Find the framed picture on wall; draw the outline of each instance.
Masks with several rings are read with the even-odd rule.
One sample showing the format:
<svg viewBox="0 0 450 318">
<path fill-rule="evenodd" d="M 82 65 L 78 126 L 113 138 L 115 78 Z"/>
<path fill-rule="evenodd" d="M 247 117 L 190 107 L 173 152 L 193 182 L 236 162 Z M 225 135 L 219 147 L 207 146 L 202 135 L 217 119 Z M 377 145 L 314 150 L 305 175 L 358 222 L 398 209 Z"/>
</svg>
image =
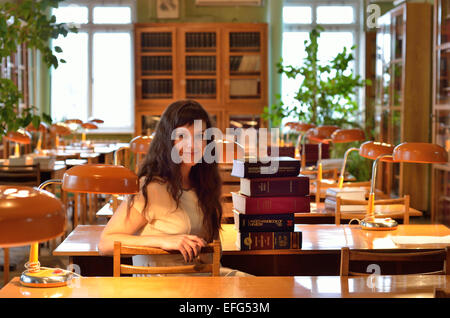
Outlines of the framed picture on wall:
<svg viewBox="0 0 450 318">
<path fill-rule="evenodd" d="M 160 19 L 174 19 L 179 18 L 179 0 L 157 0 L 157 18 Z"/>
</svg>

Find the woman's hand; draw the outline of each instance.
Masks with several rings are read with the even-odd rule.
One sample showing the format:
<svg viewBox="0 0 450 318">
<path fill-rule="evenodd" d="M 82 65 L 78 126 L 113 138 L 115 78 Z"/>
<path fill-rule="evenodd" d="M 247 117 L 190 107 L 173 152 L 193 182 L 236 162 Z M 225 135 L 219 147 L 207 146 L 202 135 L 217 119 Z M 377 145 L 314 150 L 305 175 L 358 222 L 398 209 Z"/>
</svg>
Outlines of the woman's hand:
<svg viewBox="0 0 450 318">
<path fill-rule="evenodd" d="M 178 250 L 183 256 L 186 262 L 191 262 L 199 253 L 202 247 L 205 247 L 207 244 L 205 240 L 197 236 L 193 235 L 168 235 L 161 240 L 161 248 L 165 250 Z"/>
</svg>

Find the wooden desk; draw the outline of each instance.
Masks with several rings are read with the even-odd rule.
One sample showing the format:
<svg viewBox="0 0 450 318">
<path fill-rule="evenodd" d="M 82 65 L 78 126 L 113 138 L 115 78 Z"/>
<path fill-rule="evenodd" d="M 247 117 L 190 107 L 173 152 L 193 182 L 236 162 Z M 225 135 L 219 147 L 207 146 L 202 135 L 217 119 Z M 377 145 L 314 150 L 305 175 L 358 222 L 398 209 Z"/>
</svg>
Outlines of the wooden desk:
<svg viewBox="0 0 450 318">
<path fill-rule="evenodd" d="M 61 298 L 65 297 L 76 298 L 204 298 L 346 298 L 362 297 L 367 298 L 416 298 L 433 297 L 434 288 L 450 288 L 450 275 L 399 275 L 397 276 L 374 276 L 369 283 L 367 277 L 312 276 L 282 277 L 123 277 L 85 277 L 75 280 L 72 287 L 48 288 L 28 288 L 21 285 L 18 277 L 11 280 L 0 292 L 0 298 Z"/>
<path fill-rule="evenodd" d="M 320 203 L 318 210 L 315 203 L 311 203 L 311 213 L 295 213 L 295 224 L 335 224 L 335 215 L 334 211 L 324 209 L 324 203 Z M 398 205 L 375 205 L 375 214 L 380 217 L 388 214 L 391 216 L 398 212 L 398 219 L 401 223 L 401 216 L 403 213 L 403 205 L 396 204 Z M 223 205 L 222 223 L 229 224 L 234 224 L 234 216 L 232 210 L 232 202 L 225 202 Z M 109 203 L 106 203 L 96 214 L 97 217 L 104 217 L 109 218 L 114 214 Z M 347 219 L 349 220 L 355 218 L 361 219 L 364 218 L 366 211 L 361 211 L 359 212 L 346 212 L 345 215 L 352 216 Z M 419 217 L 424 214 L 420 211 L 410 207 L 409 212 L 411 217 Z M 341 223 L 345 222 L 346 218 L 341 218 Z"/>
<path fill-rule="evenodd" d="M 303 240 L 302 249 L 296 250 L 277 250 L 239 251 L 235 243 L 237 232 L 233 224 L 223 224 L 221 235 L 223 253 L 221 262 L 223 266 L 238 269 L 255 275 L 266 276 L 323 275 L 339 275 L 340 249 L 344 247 L 360 250 L 374 249 L 381 250 L 429 250 L 445 248 L 443 244 L 420 245 L 397 245 L 389 238 L 393 236 L 445 236 L 450 235 L 450 229 L 443 225 L 400 225 L 396 231 L 362 231 L 358 225 L 296 225 L 295 230 L 302 232 Z M 53 255 L 69 257 L 71 262 L 80 266 L 82 276 L 112 276 L 112 256 L 100 256 L 97 248 L 104 225 L 80 225 L 53 251 Z"/>
<path fill-rule="evenodd" d="M 295 224 L 335 224 L 335 212 L 331 210 L 325 208 L 324 202 L 320 203 L 317 208 L 314 202 L 311 203 L 311 213 L 295 213 Z M 384 217 L 385 215 L 394 216 L 393 218 L 402 223 L 402 215 L 404 210 L 404 206 L 400 204 L 395 204 L 391 205 L 375 205 L 375 215 L 378 217 Z M 349 221 L 354 218 L 363 219 L 367 211 L 363 210 L 361 211 L 349 212 L 345 212 L 343 216 L 341 216 L 341 223 L 345 223 L 345 220 Z M 410 206 L 409 211 L 410 217 L 417 217 L 424 216 L 422 212 L 411 207 Z M 395 214 L 398 214 L 398 218 L 395 217 Z"/>
</svg>

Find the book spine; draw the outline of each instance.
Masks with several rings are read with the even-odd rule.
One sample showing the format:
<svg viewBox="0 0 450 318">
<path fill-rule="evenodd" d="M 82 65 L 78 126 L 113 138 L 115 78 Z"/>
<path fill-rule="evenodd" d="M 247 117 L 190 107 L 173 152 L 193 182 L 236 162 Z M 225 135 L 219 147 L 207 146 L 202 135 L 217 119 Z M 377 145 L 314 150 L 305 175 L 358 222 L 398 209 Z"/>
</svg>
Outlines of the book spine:
<svg viewBox="0 0 450 318">
<path fill-rule="evenodd" d="M 300 161 L 286 162 L 279 162 L 278 166 L 274 165 L 266 164 L 263 165 L 259 163 L 245 163 L 242 161 L 238 161 L 234 160 L 233 167 L 231 174 L 233 176 L 243 178 L 254 178 L 261 177 L 259 178 L 270 177 L 289 177 L 298 176 L 300 172 Z"/>
<path fill-rule="evenodd" d="M 235 212 L 237 216 L 237 222 L 235 222 L 238 231 L 243 232 L 284 232 L 282 231 L 289 232 L 294 231 L 294 213 L 284 214 L 278 214 L 256 215 L 247 215 Z"/>
<path fill-rule="evenodd" d="M 245 214 L 272 214 L 293 213 L 310 212 L 310 196 L 305 196 L 303 197 L 255 197 L 257 198 L 249 197 L 245 198 L 246 203 L 245 210 Z"/>
<path fill-rule="evenodd" d="M 242 250 L 250 250 L 285 249 L 300 249 L 302 245 L 302 232 L 240 232 L 238 239 L 238 246 Z"/>
<path fill-rule="evenodd" d="M 294 196 L 292 195 L 301 196 L 305 196 L 309 195 L 309 178 L 306 177 L 302 178 L 295 178 L 295 179 L 285 180 L 254 180 L 256 179 L 250 180 L 250 193 L 248 194 L 241 191 L 243 193 L 250 196 L 258 196 L 260 197 L 265 196 Z"/>
</svg>

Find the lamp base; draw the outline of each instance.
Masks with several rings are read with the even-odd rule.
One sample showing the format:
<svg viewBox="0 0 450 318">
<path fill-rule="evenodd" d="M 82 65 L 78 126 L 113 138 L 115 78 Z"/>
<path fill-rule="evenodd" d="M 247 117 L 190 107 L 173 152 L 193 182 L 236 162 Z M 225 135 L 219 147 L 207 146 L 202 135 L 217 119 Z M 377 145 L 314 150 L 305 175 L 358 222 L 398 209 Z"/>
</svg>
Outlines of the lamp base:
<svg viewBox="0 0 450 318">
<path fill-rule="evenodd" d="M 74 276 L 72 272 L 60 269 L 48 268 L 42 268 L 35 272 L 31 272 L 27 270 L 23 272 L 20 278 L 20 283 L 25 286 L 30 287 L 60 287 L 67 286 Z"/>
<path fill-rule="evenodd" d="M 374 218 L 372 219 L 365 219 L 360 222 L 360 224 L 363 230 L 393 230 L 397 229 L 398 225 L 398 223 L 394 220 L 390 218 Z"/>
</svg>

